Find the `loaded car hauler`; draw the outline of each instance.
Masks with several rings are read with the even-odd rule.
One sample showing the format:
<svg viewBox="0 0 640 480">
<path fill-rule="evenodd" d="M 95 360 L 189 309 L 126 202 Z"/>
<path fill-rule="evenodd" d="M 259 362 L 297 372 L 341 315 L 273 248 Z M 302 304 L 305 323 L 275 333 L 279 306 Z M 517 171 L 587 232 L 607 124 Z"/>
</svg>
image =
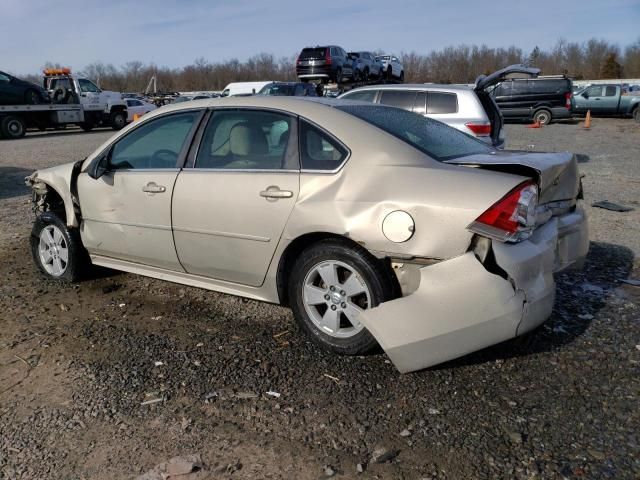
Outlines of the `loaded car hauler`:
<svg viewBox="0 0 640 480">
<path fill-rule="evenodd" d="M 72 75 L 70 69 L 62 69 L 45 69 L 43 80 L 44 88 L 49 92 L 51 103 L 43 104 L 19 105 L 0 105 L 0 137 L 11 139 L 20 138 L 25 135 L 27 128 L 37 128 L 41 130 L 48 128 L 64 127 L 69 124 L 77 124 L 87 132 L 98 126 L 110 126 L 116 131 L 126 126 L 127 116 L 126 105 L 120 93 L 101 90 L 90 80 Z"/>
</svg>

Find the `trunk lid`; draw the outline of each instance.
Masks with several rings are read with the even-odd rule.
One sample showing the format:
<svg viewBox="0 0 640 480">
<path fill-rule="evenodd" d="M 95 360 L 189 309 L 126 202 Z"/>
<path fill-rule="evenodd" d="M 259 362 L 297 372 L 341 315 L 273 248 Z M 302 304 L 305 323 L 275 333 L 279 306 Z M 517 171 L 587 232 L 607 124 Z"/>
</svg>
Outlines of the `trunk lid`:
<svg viewBox="0 0 640 480">
<path fill-rule="evenodd" d="M 539 205 L 557 202 L 569 202 L 574 203 L 580 193 L 580 179 L 577 159 L 575 155 L 569 152 L 549 153 L 539 153 L 519 151 L 500 151 L 487 155 L 474 155 L 447 160 L 444 163 L 480 168 L 532 177 L 537 182 L 539 189 Z"/>
</svg>

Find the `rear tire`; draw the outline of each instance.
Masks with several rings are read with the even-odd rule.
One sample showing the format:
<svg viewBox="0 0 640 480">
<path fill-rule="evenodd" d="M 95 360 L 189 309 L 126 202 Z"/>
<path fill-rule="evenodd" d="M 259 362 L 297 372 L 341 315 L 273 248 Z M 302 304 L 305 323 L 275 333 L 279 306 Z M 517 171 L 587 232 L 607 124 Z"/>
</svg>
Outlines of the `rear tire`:
<svg viewBox="0 0 640 480">
<path fill-rule="evenodd" d="M 633 117 L 636 123 L 640 124 L 640 107 L 636 107 L 633 113 Z"/>
<path fill-rule="evenodd" d="M 552 116 L 551 112 L 547 109 L 540 109 L 535 112 L 533 116 L 533 120 L 534 122 L 538 122 L 542 125 L 546 125 L 550 124 L 552 120 Z"/>
<path fill-rule="evenodd" d="M 343 75 L 342 74 L 342 69 L 340 68 L 339 67 L 336 71 L 335 78 L 336 76 L 335 81 L 338 85 L 339 84 L 342 82 Z"/>
<path fill-rule="evenodd" d="M 340 354 L 359 355 L 371 352 L 378 347 L 377 342 L 364 326 L 358 322 L 354 313 L 359 309 L 371 308 L 393 297 L 394 287 L 390 273 L 386 271 L 382 263 L 363 248 L 337 239 L 329 239 L 315 243 L 301 253 L 292 268 L 288 286 L 288 293 L 292 310 L 299 326 L 312 341 L 326 349 Z M 334 322 L 330 327 L 332 318 Z"/>
<path fill-rule="evenodd" d="M 3 137 L 10 139 L 18 139 L 23 137 L 26 133 L 26 125 L 23 119 L 17 116 L 10 115 L 0 119 L 0 131 Z"/>
<path fill-rule="evenodd" d="M 92 122 L 88 121 L 89 122 L 84 122 L 79 124 L 80 127 L 86 132 L 88 132 L 94 129 L 96 125 Z"/>
<path fill-rule="evenodd" d="M 119 111 L 118 111 L 111 113 L 110 120 L 110 124 L 113 130 L 119 130 L 123 128 L 126 124 L 126 116 L 123 112 Z"/>
<path fill-rule="evenodd" d="M 83 276 L 90 264 L 88 255 L 82 244 L 78 230 L 67 226 L 60 216 L 52 212 L 45 212 L 36 218 L 32 231 L 31 242 L 31 250 L 33 258 L 39 270 L 48 278 L 55 281 L 76 282 Z"/>
</svg>

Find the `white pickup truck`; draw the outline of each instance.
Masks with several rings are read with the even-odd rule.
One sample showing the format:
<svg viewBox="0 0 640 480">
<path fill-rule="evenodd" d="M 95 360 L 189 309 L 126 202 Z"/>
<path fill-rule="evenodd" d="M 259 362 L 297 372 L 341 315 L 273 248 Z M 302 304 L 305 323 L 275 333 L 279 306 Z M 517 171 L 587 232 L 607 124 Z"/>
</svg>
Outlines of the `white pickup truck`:
<svg viewBox="0 0 640 480">
<path fill-rule="evenodd" d="M 72 75 L 68 68 L 62 69 L 44 69 L 43 85 L 49 94 L 52 103 L 47 103 L 23 105 L 0 105 L 0 136 L 9 139 L 20 138 L 25 135 L 27 128 L 37 128 L 41 130 L 52 127 L 63 127 L 69 124 L 77 124 L 87 132 L 98 126 L 111 126 L 115 131 L 123 128 L 127 122 L 127 106 L 120 93 L 102 90 L 88 79 Z"/>
</svg>

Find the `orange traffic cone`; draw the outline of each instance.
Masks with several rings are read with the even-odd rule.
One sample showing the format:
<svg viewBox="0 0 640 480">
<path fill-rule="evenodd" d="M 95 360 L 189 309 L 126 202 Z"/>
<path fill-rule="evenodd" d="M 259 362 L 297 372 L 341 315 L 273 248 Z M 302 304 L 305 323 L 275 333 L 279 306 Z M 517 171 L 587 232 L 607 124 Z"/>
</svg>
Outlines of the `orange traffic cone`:
<svg viewBox="0 0 640 480">
<path fill-rule="evenodd" d="M 586 115 L 584 124 L 583 128 L 586 129 L 590 129 L 591 125 L 591 115 L 590 110 L 588 110 Z"/>
<path fill-rule="evenodd" d="M 133 120 L 134 122 L 138 120 L 141 116 L 140 114 L 136 113 L 133 116 Z"/>
<path fill-rule="evenodd" d="M 542 124 L 538 120 L 531 124 L 527 125 L 528 128 L 542 128 Z"/>
</svg>

